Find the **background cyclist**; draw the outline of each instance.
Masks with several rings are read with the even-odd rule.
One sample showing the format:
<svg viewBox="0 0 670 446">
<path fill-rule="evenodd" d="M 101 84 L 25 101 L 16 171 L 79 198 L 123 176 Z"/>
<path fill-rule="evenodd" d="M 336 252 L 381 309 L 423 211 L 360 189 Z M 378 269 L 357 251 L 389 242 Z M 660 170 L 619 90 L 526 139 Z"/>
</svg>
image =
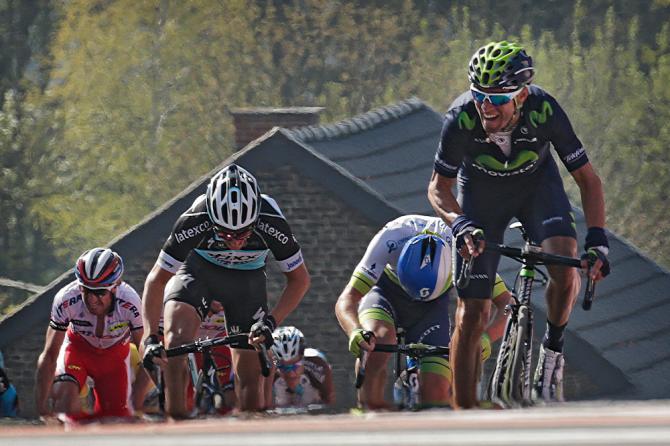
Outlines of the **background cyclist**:
<svg viewBox="0 0 670 446">
<path fill-rule="evenodd" d="M 64 413 L 74 420 L 88 418 L 111 417 L 126 417 L 132 415 L 132 407 L 130 403 L 131 381 L 129 341 L 139 343 L 143 333 L 140 298 L 133 288 L 121 280 L 124 269 L 121 257 L 110 249 L 94 248 L 83 253 L 77 261 L 74 270 L 76 280 L 63 287 L 55 296 L 43 351 L 39 357 L 37 365 L 35 396 L 39 415 L 47 417 L 55 413 Z M 81 412 L 80 389 L 86 385 L 87 376 L 94 380 L 95 405 L 91 416 Z M 53 398 L 53 408 L 48 404 L 49 395 Z"/>
<path fill-rule="evenodd" d="M 312 404 L 327 405 L 335 404 L 335 390 L 333 382 L 332 369 L 324 354 L 317 349 L 305 347 L 305 339 L 303 333 L 294 326 L 284 326 L 277 329 L 273 332 L 274 343 L 272 349 L 276 362 L 276 370 L 271 388 L 273 397 L 274 407 L 285 407 L 304 408 Z"/>
<path fill-rule="evenodd" d="M 535 72 L 531 58 L 520 45 L 503 41 L 490 43 L 477 50 L 471 59 L 468 70 L 471 88 L 454 102 L 447 112 L 428 190 L 428 197 L 437 214 L 451 226 L 456 244 L 462 255 L 478 257 L 469 287 L 459 290 L 456 325 L 451 353 L 454 366 L 454 394 L 457 407 L 467 408 L 476 406 L 476 369 L 478 362 L 479 340 L 489 313 L 491 291 L 500 255 L 483 251 L 484 242 L 474 247 L 470 234 L 475 228 L 483 228 L 488 241 L 502 242 L 505 229 L 514 216 L 522 222 L 532 240 L 542 243 L 543 251 L 568 256 L 576 256 L 577 246 L 574 219 L 556 164 L 549 151 L 552 146 L 579 187 L 588 229 L 584 248 L 599 259 L 590 273 L 597 281 L 609 273 L 608 242 L 604 229 L 605 211 L 602 185 L 566 115 L 556 100 L 542 89 L 531 84 Z M 562 399 L 563 333 L 580 287 L 579 273 L 573 268 L 553 266 L 548 268 L 550 279 L 546 292 L 548 314 L 547 327 L 535 376 L 534 392 L 544 399 Z M 458 175 L 458 201 L 451 191 Z M 457 270 L 462 266 L 459 255 Z"/>
<path fill-rule="evenodd" d="M 371 351 L 376 342 L 396 344 L 396 327 L 402 327 L 405 331 L 406 342 L 422 342 L 433 345 L 450 345 L 449 299 L 451 280 L 450 230 L 440 218 L 420 215 L 406 215 L 387 223 L 370 242 L 363 257 L 353 272 L 351 279 L 338 298 L 335 310 L 340 325 L 349 338 L 349 349 L 355 357 L 359 356 L 361 348 Z M 422 358 L 420 366 L 421 400 L 424 405 L 444 405 L 450 402 L 451 369 L 448 356 Z M 384 399 L 388 353 L 371 353 L 367 363 L 365 380 L 359 394 L 360 405 L 370 409 L 381 409 L 391 407 Z M 488 333 L 491 339 L 498 339 L 504 330 L 505 318 L 502 310 L 492 322 Z M 501 280 L 495 291 L 503 308 L 511 296 Z M 480 349 L 490 356 L 490 339 L 480 333 Z M 406 243 L 408 248 L 404 263 L 398 261 Z M 398 279 L 399 268 L 403 269 L 404 282 Z M 418 238 L 412 238 L 422 234 L 429 234 Z M 371 334 L 370 342 L 364 339 Z"/>
<path fill-rule="evenodd" d="M 232 164 L 225 167 L 210 180 L 206 193 L 196 198 L 193 204 L 178 219 L 146 281 L 143 298 L 145 322 L 147 331 L 144 347 L 145 365 L 150 367 L 154 360 L 166 364 L 158 335 L 159 320 L 163 309 L 165 328 L 165 347 L 169 348 L 193 341 L 202 320 L 210 310 L 211 301 L 215 298 L 224 306 L 228 332 L 232 334 L 249 331 L 253 333 L 249 341 L 255 344 L 264 343 L 268 348 L 273 344 L 272 331 L 298 304 L 309 287 L 309 275 L 304 263 L 300 247 L 275 200 L 266 195 L 261 195 L 256 179 L 242 167 Z M 235 388 L 241 410 L 262 410 L 265 406 L 263 384 L 258 357 L 255 351 L 235 349 L 232 356 L 236 380 Z M 179 418 L 188 417 L 185 389 L 188 378 L 184 356 L 168 360 L 165 370 L 166 394 L 166 411 L 170 416 Z M 265 269 L 266 258 L 270 251 L 288 280 L 272 312 L 268 312 Z"/>
</svg>

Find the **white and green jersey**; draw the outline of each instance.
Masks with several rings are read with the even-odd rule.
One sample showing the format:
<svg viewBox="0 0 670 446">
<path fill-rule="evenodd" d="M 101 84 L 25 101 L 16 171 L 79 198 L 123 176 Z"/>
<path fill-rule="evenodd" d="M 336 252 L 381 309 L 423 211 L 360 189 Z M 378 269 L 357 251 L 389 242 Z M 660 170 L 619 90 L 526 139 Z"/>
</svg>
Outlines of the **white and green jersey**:
<svg viewBox="0 0 670 446">
<path fill-rule="evenodd" d="M 404 244 L 413 237 L 420 234 L 434 234 L 444 239 L 447 245 L 451 246 L 451 230 L 441 218 L 422 215 L 405 215 L 388 222 L 371 240 L 363 257 L 355 268 L 349 283 L 362 294 L 366 294 L 377 282 L 384 272 L 393 281 L 399 284 L 396 272 L 397 263 Z M 497 275 L 492 297 L 497 296 L 507 290 L 501 278 Z M 450 272 L 447 282 L 451 287 L 452 281 L 452 275 Z M 451 264 L 445 267 L 451 268 Z"/>
</svg>

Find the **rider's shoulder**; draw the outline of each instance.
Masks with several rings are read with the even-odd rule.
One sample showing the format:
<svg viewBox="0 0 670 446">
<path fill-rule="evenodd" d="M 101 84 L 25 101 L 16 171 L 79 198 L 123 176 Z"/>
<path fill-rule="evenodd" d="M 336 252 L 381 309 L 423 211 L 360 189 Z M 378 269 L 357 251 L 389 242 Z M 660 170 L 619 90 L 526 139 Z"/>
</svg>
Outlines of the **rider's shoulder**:
<svg viewBox="0 0 670 446">
<path fill-rule="evenodd" d="M 322 351 L 315 348 L 307 347 L 304 352 L 304 358 L 307 360 L 319 362 L 322 361 L 328 363 L 328 361 L 326 355 Z"/>
<path fill-rule="evenodd" d="M 265 216 L 285 218 L 278 203 L 274 198 L 267 194 L 261 193 L 261 206 L 260 210 L 261 216 Z"/>
<path fill-rule="evenodd" d="M 532 127 L 537 128 L 543 124 L 550 121 L 561 107 L 557 100 L 549 93 L 541 87 L 533 84 L 527 87 L 529 91 L 529 94 L 523 106 L 524 113 L 529 121 Z"/>
<path fill-rule="evenodd" d="M 64 286 L 60 289 L 58 291 L 54 297 L 54 301 L 66 300 L 81 294 L 79 287 L 78 280 L 73 280 Z"/>
<path fill-rule="evenodd" d="M 443 127 L 445 131 L 452 131 L 469 132 L 480 127 L 476 125 L 479 120 L 479 116 L 471 93 L 466 91 L 454 100 L 450 105 L 444 118 Z"/>
<path fill-rule="evenodd" d="M 124 281 L 119 284 L 116 294 L 117 296 L 134 303 L 136 302 L 140 303 L 141 299 L 138 293 L 131 285 Z"/>
</svg>

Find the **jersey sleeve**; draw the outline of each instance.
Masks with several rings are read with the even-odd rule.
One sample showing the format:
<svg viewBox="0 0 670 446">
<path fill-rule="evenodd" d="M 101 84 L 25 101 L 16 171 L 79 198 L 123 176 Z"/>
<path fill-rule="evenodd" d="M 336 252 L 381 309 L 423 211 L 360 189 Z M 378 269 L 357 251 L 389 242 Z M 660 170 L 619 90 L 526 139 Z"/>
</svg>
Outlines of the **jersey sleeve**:
<svg viewBox="0 0 670 446">
<path fill-rule="evenodd" d="M 458 126 L 458 114 L 459 116 L 458 108 L 452 108 L 446 114 L 443 123 L 440 140 L 434 162 L 434 169 L 437 173 L 446 177 L 452 178 L 456 177 L 464 156 L 464 145 L 459 143 Z"/>
<path fill-rule="evenodd" d="M 575 133 L 571 123 L 567 115 L 563 109 L 554 98 L 547 94 L 546 98 L 541 105 L 540 111 L 530 113 L 537 113 L 536 119 L 547 119 L 543 117 L 545 116 L 550 119 L 550 140 L 559 157 L 568 171 L 571 172 L 583 166 L 589 162 L 586 152 L 580 140 Z"/>
<path fill-rule="evenodd" d="M 120 293 L 123 300 L 122 306 L 127 312 L 128 321 L 131 330 L 135 330 L 143 328 L 143 321 L 141 311 L 141 298 L 134 288 L 124 282 L 120 288 Z"/>
<path fill-rule="evenodd" d="M 289 272 L 294 270 L 304 263 L 304 261 L 299 244 L 290 227 L 275 200 L 266 195 L 263 195 L 264 202 L 261 211 L 261 218 L 257 224 L 255 230 L 262 234 L 262 236 L 282 272 Z"/>
<path fill-rule="evenodd" d="M 168 238 L 164 244 L 158 260 L 161 267 L 171 272 L 175 272 L 179 267 L 184 262 L 190 251 L 194 249 L 205 236 L 210 229 L 211 223 L 205 209 L 205 195 L 203 194 L 196 199 L 189 209 L 180 216 L 173 227 L 171 232 Z"/>
<path fill-rule="evenodd" d="M 365 253 L 354 270 L 348 284 L 364 295 L 377 283 L 387 264 L 396 265 L 402 244 L 398 240 L 400 227 L 389 227 L 393 222 L 388 224 L 377 233 L 370 242 Z"/>
<path fill-rule="evenodd" d="M 49 326 L 54 329 L 60 331 L 66 331 L 70 322 L 70 318 L 67 309 L 69 305 L 69 299 L 65 299 L 65 289 L 61 289 L 56 295 L 53 302 L 50 317 Z"/>
</svg>

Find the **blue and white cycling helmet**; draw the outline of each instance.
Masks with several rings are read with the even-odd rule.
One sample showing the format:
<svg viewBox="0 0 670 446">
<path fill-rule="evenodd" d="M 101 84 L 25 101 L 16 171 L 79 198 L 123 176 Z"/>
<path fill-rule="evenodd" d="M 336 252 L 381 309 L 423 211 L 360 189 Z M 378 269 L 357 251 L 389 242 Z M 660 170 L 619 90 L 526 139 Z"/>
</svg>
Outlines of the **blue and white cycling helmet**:
<svg viewBox="0 0 670 446">
<path fill-rule="evenodd" d="M 305 341 L 303 333 L 300 330 L 293 326 L 283 326 L 276 329 L 273 333 L 274 344 L 271 348 L 279 361 L 284 362 L 290 362 L 302 358 L 305 350 Z"/>
<path fill-rule="evenodd" d="M 410 239 L 404 246 L 399 257 L 396 272 L 402 286 L 413 301 L 431 301 L 441 295 L 448 289 L 451 264 L 451 256 L 450 249 L 442 238 L 433 234 L 420 234 Z"/>
</svg>

